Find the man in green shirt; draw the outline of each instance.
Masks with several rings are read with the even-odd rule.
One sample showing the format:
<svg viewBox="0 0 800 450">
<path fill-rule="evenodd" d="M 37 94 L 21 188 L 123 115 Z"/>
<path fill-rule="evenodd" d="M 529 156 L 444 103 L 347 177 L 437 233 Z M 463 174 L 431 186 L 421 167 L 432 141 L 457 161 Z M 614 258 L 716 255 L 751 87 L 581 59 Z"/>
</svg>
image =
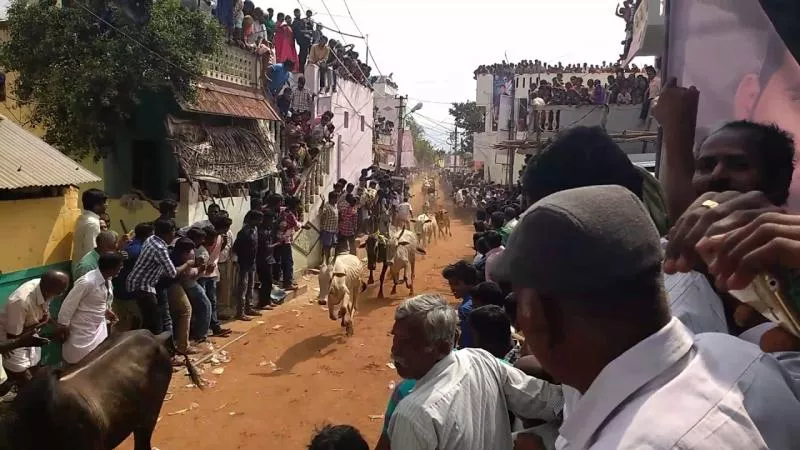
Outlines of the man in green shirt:
<svg viewBox="0 0 800 450">
<path fill-rule="evenodd" d="M 118 236 L 116 232 L 109 230 L 100 232 L 95 241 L 96 248 L 85 255 L 74 267 L 72 275 L 74 281 L 80 278 L 87 273 L 97 268 L 100 254 L 104 253 L 117 251 L 117 246 Z"/>
</svg>

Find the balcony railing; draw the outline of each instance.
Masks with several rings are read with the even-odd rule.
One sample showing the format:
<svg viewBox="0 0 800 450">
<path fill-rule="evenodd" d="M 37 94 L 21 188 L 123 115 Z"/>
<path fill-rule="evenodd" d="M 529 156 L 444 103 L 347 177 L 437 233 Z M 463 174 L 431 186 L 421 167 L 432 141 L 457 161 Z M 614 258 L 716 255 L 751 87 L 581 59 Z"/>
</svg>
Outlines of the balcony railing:
<svg viewBox="0 0 800 450">
<path fill-rule="evenodd" d="M 205 76 L 209 78 L 248 87 L 258 87 L 260 75 L 262 71 L 260 58 L 253 53 L 235 46 L 225 44 L 219 53 L 207 59 L 206 63 Z"/>
</svg>

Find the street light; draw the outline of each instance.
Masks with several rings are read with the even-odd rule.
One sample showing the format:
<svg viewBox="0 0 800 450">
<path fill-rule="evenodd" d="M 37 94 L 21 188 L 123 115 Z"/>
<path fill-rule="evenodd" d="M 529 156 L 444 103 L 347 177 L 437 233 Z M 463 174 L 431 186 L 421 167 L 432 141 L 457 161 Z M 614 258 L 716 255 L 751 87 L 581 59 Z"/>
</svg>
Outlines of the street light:
<svg viewBox="0 0 800 450">
<path fill-rule="evenodd" d="M 423 107 L 423 103 L 422 102 L 418 102 L 417 104 L 413 106 L 406 116 L 412 114 L 417 111 L 421 109 Z"/>
</svg>

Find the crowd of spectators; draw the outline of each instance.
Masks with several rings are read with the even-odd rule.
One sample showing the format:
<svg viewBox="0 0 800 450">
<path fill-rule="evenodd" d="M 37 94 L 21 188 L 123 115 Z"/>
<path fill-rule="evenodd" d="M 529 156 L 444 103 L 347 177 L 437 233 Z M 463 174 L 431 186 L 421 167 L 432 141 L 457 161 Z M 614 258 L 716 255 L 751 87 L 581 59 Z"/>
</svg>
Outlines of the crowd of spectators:
<svg viewBox="0 0 800 450">
<path fill-rule="evenodd" d="M 550 82 L 546 80 L 540 80 L 537 88 L 529 92 L 530 100 L 540 99 L 547 105 L 590 105 L 617 104 L 621 105 L 636 104 L 642 104 L 651 97 L 650 87 L 653 80 L 657 80 L 657 70 L 651 66 L 646 66 L 643 73 L 627 73 L 621 70 L 617 71 L 615 75 L 609 75 L 604 79 L 587 77 L 585 81 L 583 77 L 572 75 L 567 82 L 561 73 L 553 77 Z"/>
<path fill-rule="evenodd" d="M 293 72 L 302 73 L 307 64 L 317 65 L 320 70 L 320 86 L 313 92 L 336 91 L 336 78 L 342 78 L 368 86 L 371 67 L 360 60 L 353 44 L 346 45 L 333 39 L 328 39 L 324 34 L 325 27 L 314 19 L 313 11 L 307 10 L 303 18 L 301 9 L 295 9 L 292 15 L 274 12 L 273 8 L 262 9 L 255 6 L 252 0 L 220 0 L 212 12 L 224 28 L 228 42 L 249 50 L 260 56 L 263 61 L 263 66 L 281 74 L 276 82 L 269 73 L 265 73 L 271 85 L 270 90 L 274 97 L 279 95 L 288 78 L 283 72 L 289 74 Z"/>
<path fill-rule="evenodd" d="M 333 114 L 328 110 L 318 118 L 312 120 L 310 109 L 297 109 L 297 103 L 293 101 L 293 114 L 286 121 L 286 137 L 289 151 L 284 154 L 280 164 L 282 182 L 284 191 L 294 195 L 298 192 L 301 184 L 301 177 L 304 171 L 311 167 L 320 154 L 323 147 L 331 143 L 335 127 L 332 122 Z M 302 86 L 303 79 L 301 76 L 299 85 Z"/>
<path fill-rule="evenodd" d="M 644 71 L 634 64 L 627 68 L 623 68 L 619 63 L 615 63 L 604 61 L 600 64 L 576 63 L 572 63 L 565 65 L 561 62 L 550 64 L 537 60 L 532 61 L 528 60 L 523 60 L 518 63 L 509 63 L 505 61 L 489 65 L 481 65 L 474 72 L 475 79 L 479 75 L 488 74 L 492 75 L 501 74 L 513 74 L 517 75 L 532 74 L 536 75 L 551 74 L 594 74 L 615 73 L 622 72 L 626 74 L 638 74 Z"/>
</svg>

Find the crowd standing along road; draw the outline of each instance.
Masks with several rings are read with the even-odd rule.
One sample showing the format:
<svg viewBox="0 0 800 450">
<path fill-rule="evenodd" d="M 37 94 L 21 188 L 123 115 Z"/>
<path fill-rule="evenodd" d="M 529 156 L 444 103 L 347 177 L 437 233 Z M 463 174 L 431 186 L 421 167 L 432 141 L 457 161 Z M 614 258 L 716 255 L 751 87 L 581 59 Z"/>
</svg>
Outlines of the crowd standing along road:
<svg viewBox="0 0 800 450">
<path fill-rule="evenodd" d="M 399 375 L 389 365 L 394 308 L 408 295 L 404 288 L 382 300 L 377 299 L 377 280 L 361 297 L 354 336 L 347 338 L 338 321 L 331 321 L 323 307 L 317 305 L 314 291 L 259 318 L 264 322 L 225 349 L 232 360 L 221 367 L 224 373 L 216 375 L 208 368 L 203 377 L 215 381 L 214 386 L 202 392 L 187 386 L 191 383 L 187 377 L 175 375 L 153 439 L 153 445 L 163 450 L 232 449 L 304 449 L 312 437 L 314 429 L 327 423 L 350 424 L 360 429 L 372 446 L 376 443 L 383 423 L 383 415 L 390 392 L 390 384 L 399 380 Z M 440 239 L 428 249 L 427 256 L 418 255 L 416 293 L 436 292 L 455 302 L 441 271 L 448 264 L 473 254 L 466 244 L 471 243 L 472 225 L 455 218 L 451 209 L 453 236 Z M 420 211 L 423 197 L 416 194 L 412 200 L 414 211 Z M 132 450 L 132 442 L 127 442 L 120 448 Z M 421 188 L 415 186 L 411 192 L 417 194 Z"/>
</svg>

